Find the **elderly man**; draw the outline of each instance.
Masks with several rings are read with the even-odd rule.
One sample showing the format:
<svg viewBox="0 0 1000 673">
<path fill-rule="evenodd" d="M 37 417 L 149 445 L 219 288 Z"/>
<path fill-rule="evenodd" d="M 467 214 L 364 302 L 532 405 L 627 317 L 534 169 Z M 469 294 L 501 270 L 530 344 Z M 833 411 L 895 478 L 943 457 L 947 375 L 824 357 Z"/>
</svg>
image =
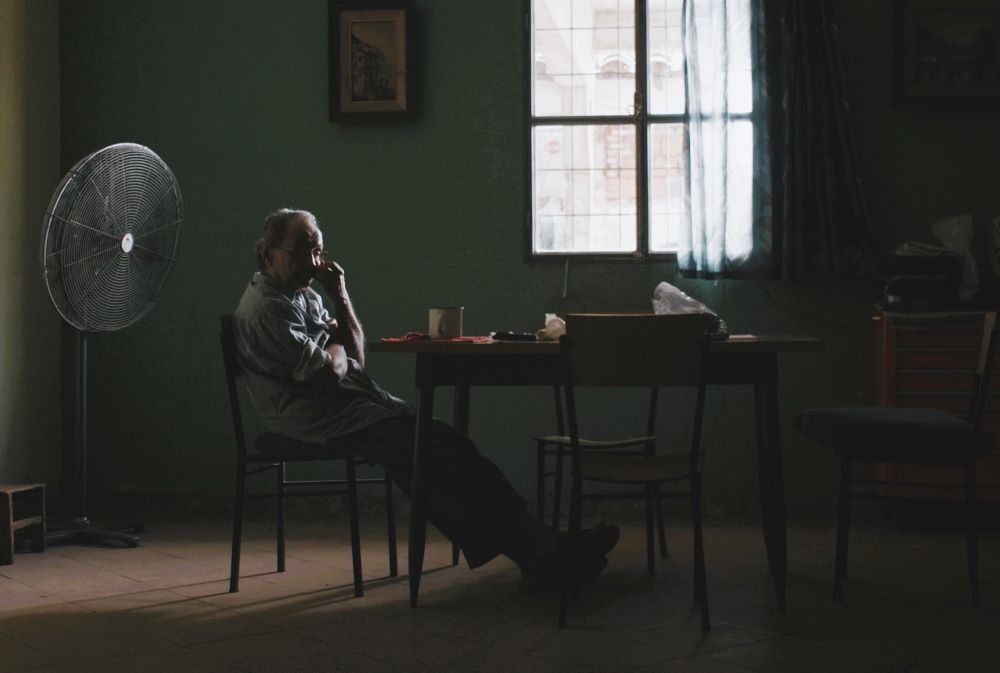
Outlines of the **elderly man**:
<svg viewBox="0 0 1000 673">
<path fill-rule="evenodd" d="M 396 484 L 407 494 L 412 474 L 415 421 L 414 408 L 380 388 L 364 371 L 364 336 L 349 296 L 342 266 L 325 259 L 323 236 L 312 213 L 284 208 L 267 216 L 257 247 L 258 271 L 249 282 L 234 316 L 238 354 L 247 372 L 251 399 L 272 430 L 302 441 L 323 444 L 332 439 L 351 446 L 363 457 L 383 466 Z M 493 463 L 481 455 L 465 434 L 437 419 L 430 430 L 430 441 L 423 455 L 428 519 L 447 537 L 460 546 L 471 569 L 503 553 L 521 568 L 524 589 L 557 589 L 567 546 L 565 536 L 543 525 L 528 513 L 525 501 Z M 620 533 L 615 526 L 599 525 L 585 533 L 577 550 L 578 581 L 585 581 L 601 573 Z M 310 287 L 316 279 L 332 303 L 332 316 L 319 294 Z"/>
</svg>

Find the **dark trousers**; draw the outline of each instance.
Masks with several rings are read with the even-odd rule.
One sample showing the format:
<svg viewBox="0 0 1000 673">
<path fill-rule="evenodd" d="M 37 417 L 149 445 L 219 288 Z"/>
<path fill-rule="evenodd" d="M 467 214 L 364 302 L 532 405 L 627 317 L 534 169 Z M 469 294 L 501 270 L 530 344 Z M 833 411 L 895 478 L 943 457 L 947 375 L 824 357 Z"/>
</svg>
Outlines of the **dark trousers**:
<svg viewBox="0 0 1000 673">
<path fill-rule="evenodd" d="M 421 490 L 425 495 L 428 520 L 450 540 L 461 547 L 470 567 L 474 568 L 484 564 L 499 554 L 507 555 L 520 565 L 531 561 L 532 555 L 544 538 L 545 528 L 527 512 L 526 503 L 495 464 L 480 454 L 470 439 L 454 427 L 435 419 L 429 430 L 429 440 L 421 452 Z M 337 438 L 337 444 L 350 446 L 362 457 L 382 466 L 394 482 L 409 496 L 412 476 L 416 420 L 411 415 L 381 421 L 364 429 Z"/>
</svg>

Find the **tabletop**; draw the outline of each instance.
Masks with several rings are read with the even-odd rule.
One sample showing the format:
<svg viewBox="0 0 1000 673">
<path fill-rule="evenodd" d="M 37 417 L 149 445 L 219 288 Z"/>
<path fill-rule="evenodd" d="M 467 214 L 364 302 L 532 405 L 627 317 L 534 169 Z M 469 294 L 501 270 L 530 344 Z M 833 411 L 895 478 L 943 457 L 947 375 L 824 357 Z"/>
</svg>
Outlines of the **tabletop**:
<svg viewBox="0 0 1000 673">
<path fill-rule="evenodd" d="M 432 340 L 427 339 L 410 341 L 378 341 L 368 342 L 366 346 L 368 352 L 434 354 L 556 354 L 560 349 L 557 341 L 498 341 L 492 340 L 476 342 L 466 341 Z M 760 335 L 745 334 L 741 335 L 730 335 L 729 339 L 712 341 L 711 352 L 743 352 L 766 351 L 771 352 L 808 351 L 823 350 L 823 341 L 815 337 L 804 335 Z"/>
</svg>

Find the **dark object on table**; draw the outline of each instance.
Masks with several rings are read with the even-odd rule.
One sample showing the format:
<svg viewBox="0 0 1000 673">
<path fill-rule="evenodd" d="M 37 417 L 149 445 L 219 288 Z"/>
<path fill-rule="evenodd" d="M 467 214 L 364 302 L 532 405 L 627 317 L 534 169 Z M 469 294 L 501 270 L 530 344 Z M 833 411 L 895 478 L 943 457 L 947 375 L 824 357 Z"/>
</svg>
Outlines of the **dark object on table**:
<svg viewBox="0 0 1000 673">
<path fill-rule="evenodd" d="M 931 310 L 952 308 L 958 301 L 958 291 L 962 280 L 963 268 L 962 257 L 957 254 L 928 255 L 896 254 L 890 259 L 888 278 L 883 290 L 884 305 L 891 310 Z"/>
<path fill-rule="evenodd" d="M 527 333 L 507 331 L 500 331 L 498 332 L 494 332 L 490 335 L 494 340 L 503 341 L 537 341 L 535 333 Z"/>
<path fill-rule="evenodd" d="M 958 283 L 949 278 L 942 276 L 923 276 L 906 275 L 892 277 L 886 282 L 883 293 L 884 305 L 888 310 L 939 310 L 954 307 L 958 299 Z"/>
</svg>

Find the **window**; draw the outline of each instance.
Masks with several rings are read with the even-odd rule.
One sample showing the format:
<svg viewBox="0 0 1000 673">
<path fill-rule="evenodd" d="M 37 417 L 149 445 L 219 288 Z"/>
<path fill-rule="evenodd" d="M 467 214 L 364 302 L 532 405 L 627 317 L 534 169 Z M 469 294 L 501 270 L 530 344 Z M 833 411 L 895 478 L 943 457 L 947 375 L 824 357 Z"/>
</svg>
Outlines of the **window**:
<svg viewBox="0 0 1000 673">
<path fill-rule="evenodd" d="M 632 258 L 671 253 L 688 255 L 702 247 L 716 247 L 729 260 L 748 256 L 753 248 L 752 215 L 753 140 L 750 0 L 560 0 L 528 0 L 530 107 L 528 113 L 530 157 L 530 250 L 532 257 L 586 255 Z"/>
</svg>

